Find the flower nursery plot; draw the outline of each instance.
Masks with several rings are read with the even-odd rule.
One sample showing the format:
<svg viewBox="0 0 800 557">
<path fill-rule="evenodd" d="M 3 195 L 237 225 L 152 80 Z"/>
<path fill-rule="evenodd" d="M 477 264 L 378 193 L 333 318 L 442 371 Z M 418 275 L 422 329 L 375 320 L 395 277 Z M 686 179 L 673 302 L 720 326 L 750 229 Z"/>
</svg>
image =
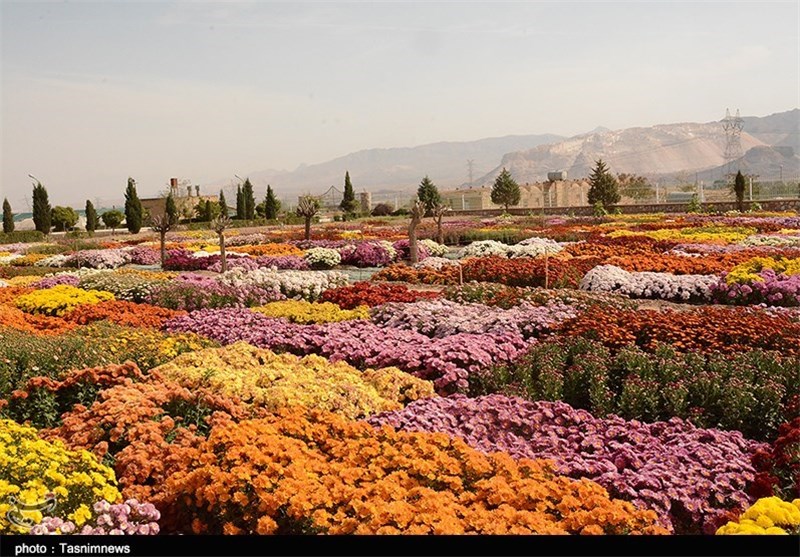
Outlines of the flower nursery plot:
<svg viewBox="0 0 800 557">
<path fill-rule="evenodd" d="M 543 219 L 526 217 L 446 220 L 439 244 L 435 227 L 423 225 L 415 263 L 403 220 L 318 224 L 312 240 L 304 240 L 302 227 L 263 227 L 242 233 L 227 231 L 225 256 L 213 231 L 169 231 L 162 256 L 158 237 L 145 232 L 108 241 L 0 245 L 0 534 L 532 534 L 798 534 L 800 529 L 800 221 L 797 215 L 740 214 Z M 377 268 L 369 281 L 350 281 L 348 272 Z M 45 511 L 25 510 L 55 500 Z"/>
</svg>

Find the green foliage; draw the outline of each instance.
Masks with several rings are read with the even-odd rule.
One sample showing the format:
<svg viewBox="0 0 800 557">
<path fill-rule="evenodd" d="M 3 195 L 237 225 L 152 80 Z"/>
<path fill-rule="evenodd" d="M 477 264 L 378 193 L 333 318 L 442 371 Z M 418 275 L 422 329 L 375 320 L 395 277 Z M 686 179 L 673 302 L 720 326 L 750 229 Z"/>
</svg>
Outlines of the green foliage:
<svg viewBox="0 0 800 557">
<path fill-rule="evenodd" d="M 228 216 L 229 210 L 225 196 L 223 190 L 221 189 L 219 194 L 218 207 L 218 214 Z"/>
<path fill-rule="evenodd" d="M 177 224 L 179 220 L 179 217 L 176 202 L 171 192 L 166 198 L 165 207 L 165 213 L 168 217 L 170 226 L 173 226 Z"/>
<path fill-rule="evenodd" d="M 745 180 L 745 176 L 738 170 L 734 182 L 734 191 L 739 211 L 742 212 L 744 211 L 744 203 L 745 187 L 746 187 Z"/>
<path fill-rule="evenodd" d="M 521 196 L 519 185 L 513 179 L 509 171 L 504 168 L 495 180 L 491 193 L 491 201 L 496 204 L 503 206 L 507 213 L 509 206 L 514 206 L 519 204 Z"/>
<path fill-rule="evenodd" d="M 7 199 L 4 199 L 3 206 L 3 230 L 4 234 L 9 234 L 13 232 L 15 227 L 11 206 Z"/>
<path fill-rule="evenodd" d="M 143 208 L 137 193 L 135 180 L 129 176 L 125 193 L 125 220 L 128 231 L 136 235 L 141 229 L 143 222 Z"/>
<path fill-rule="evenodd" d="M 198 220 L 205 223 L 209 222 L 221 214 L 221 212 L 219 204 L 210 200 L 201 201 L 195 206 L 195 211 Z"/>
<path fill-rule="evenodd" d="M 598 200 L 593 205 L 593 216 L 598 217 L 602 217 L 608 215 L 608 212 L 602 202 Z"/>
<path fill-rule="evenodd" d="M 340 204 L 340 209 L 343 211 L 345 219 L 350 216 L 354 215 L 358 209 L 359 205 L 355 197 L 355 195 L 348 171 L 346 171 L 344 189 L 343 198 Z"/>
<path fill-rule="evenodd" d="M 692 197 L 687 208 L 687 213 L 701 213 L 702 207 L 699 201 L 699 196 L 695 193 Z"/>
<path fill-rule="evenodd" d="M 245 207 L 243 194 L 241 184 L 237 186 L 236 205 L 236 219 L 241 220 L 245 220 Z"/>
<path fill-rule="evenodd" d="M 36 230 L 46 234 L 50 234 L 51 224 L 51 214 L 52 208 L 50 205 L 47 191 L 41 183 L 37 181 L 33 189 L 33 218 Z"/>
<path fill-rule="evenodd" d="M 602 159 L 598 159 L 590 177 L 590 188 L 588 194 L 588 200 L 589 204 L 594 206 L 598 202 L 602 203 L 603 207 L 607 210 L 619 202 L 621 198 L 618 188 L 618 184 L 617 180 L 609 171 Z"/>
<path fill-rule="evenodd" d="M 120 226 L 125 217 L 123 213 L 117 210 L 105 211 L 101 217 L 101 218 L 105 226 L 112 229 L 112 232 Z"/>
<path fill-rule="evenodd" d="M 35 230 L 30 230 L 20 231 L 16 230 L 13 232 L 0 234 L 0 243 L 4 244 L 17 243 L 32 243 L 44 241 L 45 236 L 42 232 Z"/>
<path fill-rule="evenodd" d="M 64 231 L 75 226 L 79 219 L 78 213 L 70 207 L 61 206 L 57 206 L 52 209 L 51 221 L 56 231 Z"/>
<path fill-rule="evenodd" d="M 441 203 L 441 198 L 437 186 L 431 181 L 427 175 L 426 175 L 421 182 L 418 188 L 417 195 L 418 199 L 425 205 L 426 215 L 431 215 L 436 206 Z"/>
<path fill-rule="evenodd" d="M 86 225 L 85 227 L 87 232 L 92 233 L 96 230 L 99 222 L 98 216 L 95 208 L 93 204 L 90 200 L 86 200 L 85 211 Z"/>
<path fill-rule="evenodd" d="M 391 205 L 384 203 L 379 203 L 372 209 L 371 216 L 387 216 L 391 215 L 393 211 Z"/>
<path fill-rule="evenodd" d="M 244 219 L 249 220 L 255 220 L 255 208 L 256 204 L 254 194 L 254 189 L 248 177 L 242 187 L 242 199 L 244 215 Z"/>
<path fill-rule="evenodd" d="M 621 195 L 640 201 L 653 198 L 655 194 L 655 190 L 649 183 L 645 177 L 632 174 L 622 173 L 617 175 L 617 179 L 619 186 L 619 191 Z"/>
<path fill-rule="evenodd" d="M 267 220 L 276 220 L 281 207 L 280 202 L 275 195 L 270 185 L 268 183 L 264 205 L 264 215 Z"/>
<path fill-rule="evenodd" d="M 612 353 L 599 342 L 579 337 L 541 343 L 532 347 L 526 355 L 512 364 L 496 367 L 491 373 L 470 376 L 470 397 L 497 392 L 516 395 L 533 400 L 561 400 L 575 407 L 586 409 L 599 418 L 614 413 L 626 418 L 652 422 L 677 417 L 691 420 L 697 427 L 739 430 L 748 438 L 770 439 L 788 411 L 793 397 L 800 395 L 800 359 L 775 352 L 756 350 L 732 355 L 680 353 L 668 345 L 661 345 L 651 354 L 633 346 Z"/>
</svg>

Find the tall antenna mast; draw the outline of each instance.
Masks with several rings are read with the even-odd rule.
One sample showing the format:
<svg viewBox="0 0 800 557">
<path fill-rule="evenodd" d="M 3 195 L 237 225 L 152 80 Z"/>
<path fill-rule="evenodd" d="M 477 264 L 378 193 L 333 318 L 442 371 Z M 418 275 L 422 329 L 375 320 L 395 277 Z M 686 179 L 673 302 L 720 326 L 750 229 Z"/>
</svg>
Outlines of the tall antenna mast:
<svg viewBox="0 0 800 557">
<path fill-rule="evenodd" d="M 469 184 L 472 185 L 473 181 L 473 172 L 474 160 L 472 159 L 468 159 L 467 162 L 468 172 Z"/>
</svg>

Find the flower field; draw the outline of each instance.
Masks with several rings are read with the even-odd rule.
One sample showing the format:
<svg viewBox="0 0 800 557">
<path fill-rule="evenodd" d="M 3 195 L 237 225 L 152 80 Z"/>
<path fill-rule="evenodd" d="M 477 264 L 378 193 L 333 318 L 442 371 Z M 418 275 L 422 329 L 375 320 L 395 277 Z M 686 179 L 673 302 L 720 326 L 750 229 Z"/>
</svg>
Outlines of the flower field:
<svg viewBox="0 0 800 557">
<path fill-rule="evenodd" d="M 419 261 L 412 265 L 405 222 L 370 220 L 320 225 L 310 241 L 294 226 L 227 231 L 225 259 L 213 231 L 170 231 L 163 262 L 158 237 L 146 232 L 115 239 L 0 245 L 0 534 L 654 534 L 800 534 L 800 216 L 781 214 L 544 218 L 446 219 L 439 244 L 432 222 L 420 226 Z"/>
</svg>

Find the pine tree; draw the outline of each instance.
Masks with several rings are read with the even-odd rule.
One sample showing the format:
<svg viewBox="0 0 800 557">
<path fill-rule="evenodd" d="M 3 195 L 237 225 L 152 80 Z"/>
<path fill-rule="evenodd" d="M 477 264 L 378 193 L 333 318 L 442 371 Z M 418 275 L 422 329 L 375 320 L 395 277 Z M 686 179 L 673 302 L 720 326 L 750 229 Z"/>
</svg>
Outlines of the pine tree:
<svg viewBox="0 0 800 557">
<path fill-rule="evenodd" d="M 619 191 L 617 179 L 609 171 L 606 165 L 602 159 L 598 159 L 590 177 L 590 188 L 588 194 L 588 201 L 590 205 L 594 205 L 599 202 L 603 207 L 606 210 L 619 202 L 621 198 Z"/>
<path fill-rule="evenodd" d="M 36 230 L 49 235 L 51 226 L 51 213 L 52 209 L 49 202 L 47 191 L 41 183 L 37 181 L 33 189 L 33 218 Z"/>
<path fill-rule="evenodd" d="M 3 206 L 3 231 L 5 234 L 9 234 L 13 232 L 15 227 L 12 210 L 11 206 L 7 199 L 4 199 Z"/>
<path fill-rule="evenodd" d="M 432 215 L 435 207 L 442 202 L 437 186 L 426 175 L 423 179 L 418 188 L 417 197 L 425 205 L 425 212 L 426 216 Z"/>
<path fill-rule="evenodd" d="M 255 220 L 255 200 L 253 187 L 248 177 L 243 184 L 242 191 L 244 214 L 244 218 L 247 220 Z"/>
<path fill-rule="evenodd" d="M 504 168 L 495 180 L 491 193 L 491 201 L 498 205 L 502 205 L 507 213 L 509 207 L 519 204 L 521 196 L 520 187 L 512 177 L 509 171 Z"/>
<path fill-rule="evenodd" d="M 86 202 L 85 208 L 86 228 L 87 232 L 92 233 L 95 231 L 98 225 L 98 216 L 93 204 L 89 199 Z"/>
<path fill-rule="evenodd" d="M 270 185 L 267 186 L 266 196 L 264 204 L 264 208 L 265 218 L 268 220 L 273 220 L 277 219 L 278 213 L 280 209 L 280 201 L 276 197 Z"/>
<path fill-rule="evenodd" d="M 125 196 L 125 219 L 127 228 L 130 233 L 136 234 L 141 230 L 143 217 L 143 210 L 142 205 L 136 190 L 136 183 L 134 179 L 129 176 Z"/>
<path fill-rule="evenodd" d="M 221 188 L 218 203 L 221 215 L 227 216 L 229 211 L 223 190 Z"/>
<path fill-rule="evenodd" d="M 737 208 L 739 212 L 744 212 L 744 206 L 745 182 L 745 178 L 741 171 L 737 171 L 734 183 L 734 190 L 736 197 L 737 204 Z"/>
<path fill-rule="evenodd" d="M 237 185 L 236 208 L 236 219 L 240 220 L 244 220 L 245 218 L 244 200 L 242 190 L 241 184 Z"/>
<path fill-rule="evenodd" d="M 167 215 L 170 227 L 174 227 L 179 221 L 179 217 L 176 202 L 171 192 L 166 198 L 165 209 L 165 214 Z"/>
<path fill-rule="evenodd" d="M 358 203 L 356 200 L 354 190 L 349 175 L 349 171 L 346 171 L 344 189 L 343 198 L 340 204 L 340 209 L 343 211 L 345 219 L 350 216 L 354 215 L 358 209 Z"/>
</svg>

